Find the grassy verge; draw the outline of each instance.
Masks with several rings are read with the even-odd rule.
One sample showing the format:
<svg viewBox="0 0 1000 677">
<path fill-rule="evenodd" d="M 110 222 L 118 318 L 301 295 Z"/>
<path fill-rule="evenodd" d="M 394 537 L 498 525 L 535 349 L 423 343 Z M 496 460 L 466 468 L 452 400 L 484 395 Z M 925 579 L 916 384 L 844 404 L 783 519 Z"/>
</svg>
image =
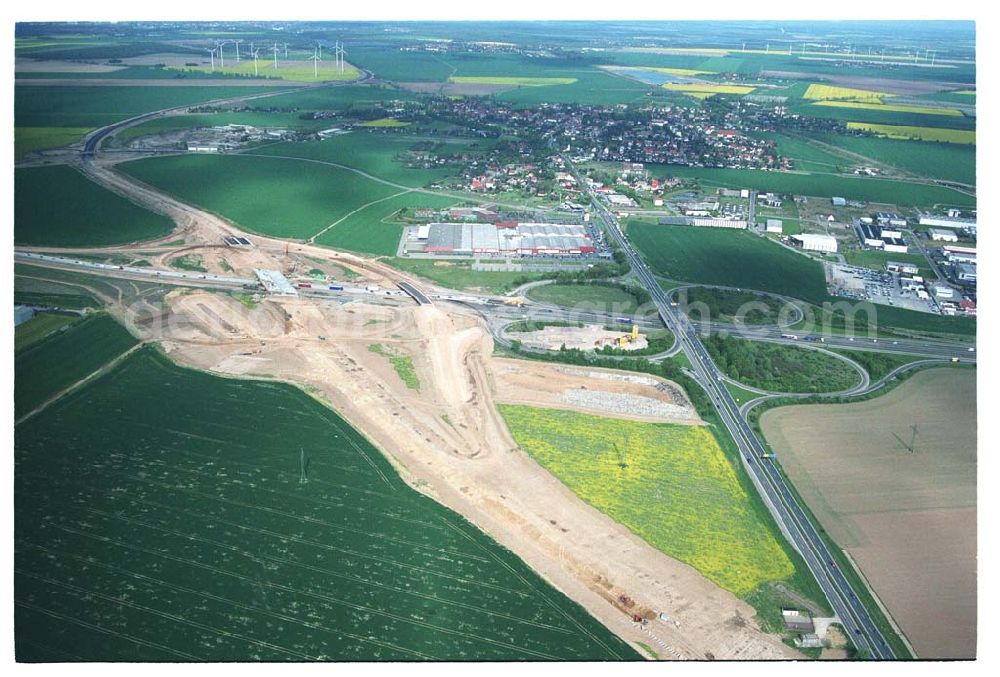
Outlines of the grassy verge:
<svg viewBox="0 0 1000 677">
<path fill-rule="evenodd" d="M 420 390 L 420 381 L 415 370 L 411 356 L 401 354 L 390 348 L 377 343 L 368 345 L 368 351 L 378 354 L 387 358 L 400 378 L 408 388 L 415 390 Z"/>
</svg>

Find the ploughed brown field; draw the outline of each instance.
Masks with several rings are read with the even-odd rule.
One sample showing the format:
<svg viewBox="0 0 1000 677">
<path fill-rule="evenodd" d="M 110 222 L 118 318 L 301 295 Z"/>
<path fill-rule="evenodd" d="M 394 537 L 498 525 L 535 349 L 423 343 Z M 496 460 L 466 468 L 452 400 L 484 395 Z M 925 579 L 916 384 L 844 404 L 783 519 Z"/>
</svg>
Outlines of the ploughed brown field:
<svg viewBox="0 0 1000 677">
<path fill-rule="evenodd" d="M 887 395 L 865 402 L 842 405 L 809 405 L 782 407 L 763 414 L 762 429 L 792 481 L 831 537 L 850 554 L 921 658 L 968 658 L 976 654 L 976 374 L 975 370 L 944 368 L 920 372 Z"/>
</svg>

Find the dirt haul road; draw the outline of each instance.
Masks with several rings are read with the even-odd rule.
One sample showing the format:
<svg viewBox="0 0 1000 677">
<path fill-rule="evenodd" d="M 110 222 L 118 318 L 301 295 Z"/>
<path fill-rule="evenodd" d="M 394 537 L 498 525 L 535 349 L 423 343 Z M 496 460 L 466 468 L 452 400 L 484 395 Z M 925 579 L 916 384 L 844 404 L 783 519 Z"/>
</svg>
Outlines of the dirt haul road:
<svg viewBox="0 0 1000 677">
<path fill-rule="evenodd" d="M 802 656 L 756 626 L 753 608 L 687 566 L 663 554 L 584 502 L 517 448 L 496 409 L 491 378 L 492 340 L 480 318 L 452 306 L 392 307 L 291 298 L 271 298 L 249 310 L 227 295 L 201 291 L 171 293 L 166 300 L 166 312 L 150 313 L 148 307 L 118 309 L 145 339 L 158 341 L 177 362 L 225 375 L 276 379 L 298 384 L 321 397 L 375 443 L 413 486 L 472 521 L 627 641 L 652 645 L 663 658 L 773 659 Z M 287 242 L 243 233 L 232 224 L 130 181 L 100 165 L 89 170 L 96 180 L 175 220 L 187 246 L 219 243 L 223 235 L 245 235 L 254 241 L 253 266 L 283 269 Z M 377 262 L 315 246 L 291 244 L 294 254 L 328 260 L 387 286 L 409 277 Z M 419 391 L 408 388 L 385 357 L 368 350 L 375 342 L 411 357 L 421 384 Z M 671 622 L 653 620 L 643 629 L 613 603 L 623 593 L 645 609 L 669 614 Z"/>
</svg>

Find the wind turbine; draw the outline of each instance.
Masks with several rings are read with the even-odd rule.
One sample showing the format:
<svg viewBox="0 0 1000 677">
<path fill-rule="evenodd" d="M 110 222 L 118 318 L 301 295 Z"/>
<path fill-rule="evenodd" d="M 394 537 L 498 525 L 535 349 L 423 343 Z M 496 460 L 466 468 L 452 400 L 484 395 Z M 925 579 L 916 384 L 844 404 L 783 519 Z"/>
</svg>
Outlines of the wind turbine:
<svg viewBox="0 0 1000 677">
<path fill-rule="evenodd" d="M 220 60 L 220 67 L 224 69 L 225 67 L 224 60 L 223 47 L 226 41 L 217 41 L 217 48 L 219 52 Z"/>
<path fill-rule="evenodd" d="M 314 62 L 314 78 L 318 78 L 318 62 L 321 60 L 316 49 L 314 49 L 314 53 L 311 58 Z"/>
<path fill-rule="evenodd" d="M 209 51 L 211 58 L 211 72 L 214 73 L 214 63 L 215 49 L 207 48 L 205 48 Z"/>
<path fill-rule="evenodd" d="M 251 54 L 253 58 L 254 62 L 255 77 L 259 76 L 258 69 L 258 58 L 259 48 L 255 50 L 251 50 Z"/>
<path fill-rule="evenodd" d="M 283 43 L 284 49 L 284 55 L 287 61 L 288 55 L 288 43 Z"/>
<path fill-rule="evenodd" d="M 344 49 L 343 44 L 338 42 L 336 46 L 336 52 L 337 62 L 340 72 L 343 73 L 345 68 L 345 64 L 344 59 L 346 53 Z"/>
<path fill-rule="evenodd" d="M 236 47 L 236 60 L 238 64 L 240 61 L 240 55 L 239 46 L 242 41 L 243 40 L 235 40 L 233 41 Z"/>
<path fill-rule="evenodd" d="M 276 41 L 273 45 L 272 49 L 274 60 L 274 68 L 277 69 L 278 67 L 278 63 L 277 59 L 278 55 L 278 44 Z"/>
</svg>

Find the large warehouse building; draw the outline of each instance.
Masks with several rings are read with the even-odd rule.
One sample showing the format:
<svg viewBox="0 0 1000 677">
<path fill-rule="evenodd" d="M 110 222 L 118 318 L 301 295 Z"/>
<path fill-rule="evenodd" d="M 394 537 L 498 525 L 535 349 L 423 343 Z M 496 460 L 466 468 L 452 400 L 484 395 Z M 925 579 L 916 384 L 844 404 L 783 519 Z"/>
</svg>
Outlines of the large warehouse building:
<svg viewBox="0 0 1000 677">
<path fill-rule="evenodd" d="M 592 254 L 597 251 L 584 226 L 542 223 L 518 223 L 501 221 L 496 223 L 430 223 L 427 230 L 425 251 L 430 254 L 474 255 L 479 254 L 527 255 L 571 255 Z"/>
<path fill-rule="evenodd" d="M 791 241 L 806 250 L 825 252 L 836 252 L 838 248 L 837 240 L 833 236 L 822 234 L 799 234 L 790 236 Z"/>
</svg>

